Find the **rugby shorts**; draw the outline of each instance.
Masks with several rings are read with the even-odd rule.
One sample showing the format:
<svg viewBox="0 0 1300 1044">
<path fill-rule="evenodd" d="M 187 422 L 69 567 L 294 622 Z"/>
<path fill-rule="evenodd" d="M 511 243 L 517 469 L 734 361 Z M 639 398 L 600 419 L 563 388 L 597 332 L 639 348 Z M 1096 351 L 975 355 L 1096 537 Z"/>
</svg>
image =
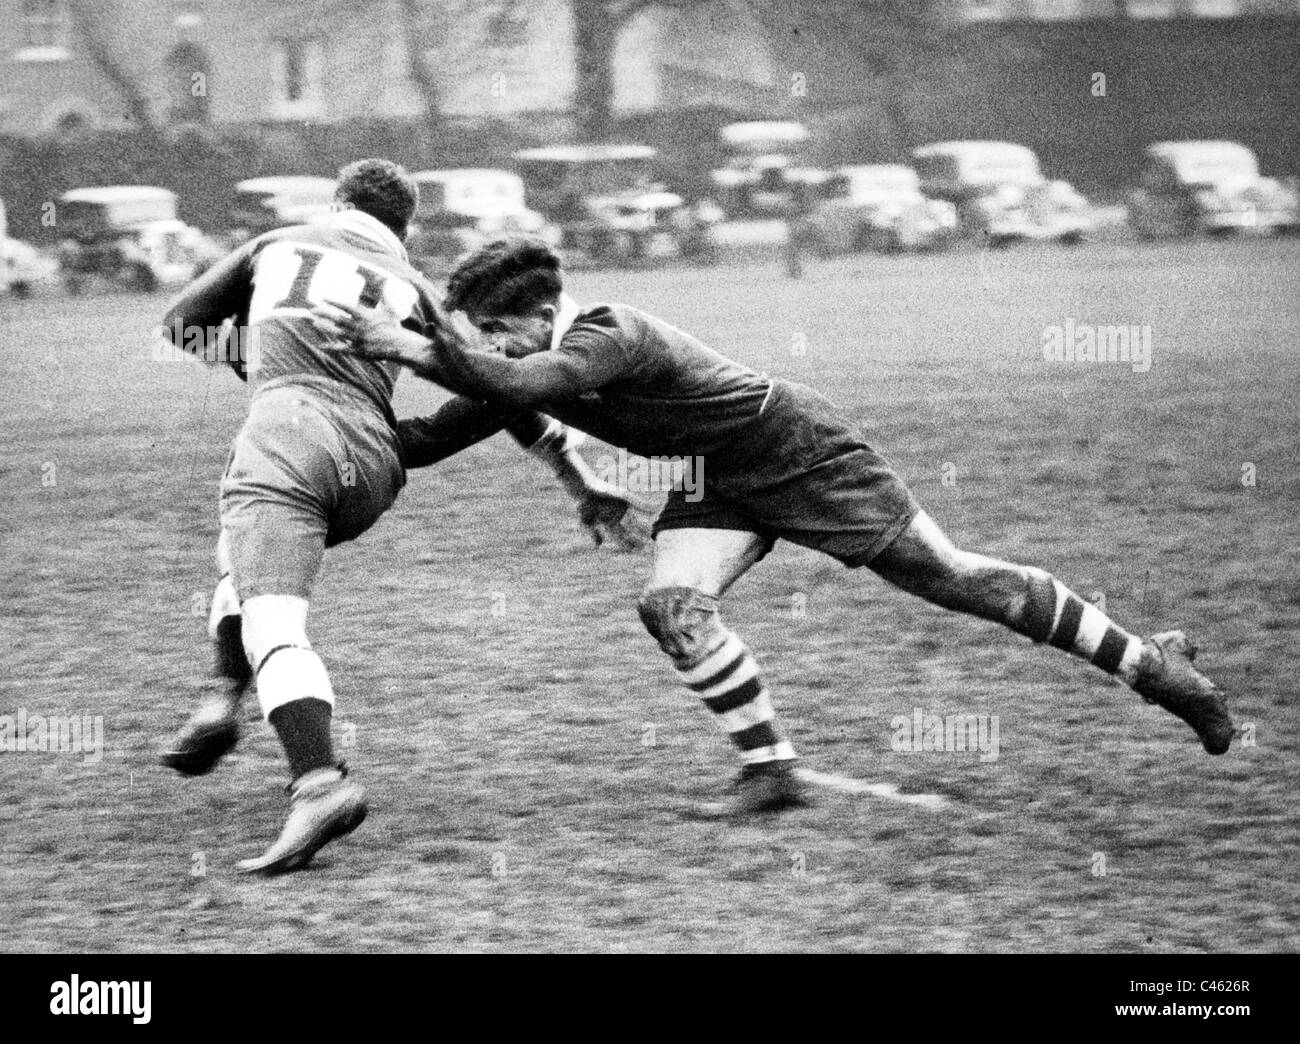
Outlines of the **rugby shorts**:
<svg viewBox="0 0 1300 1044">
<path fill-rule="evenodd" d="M 309 597 L 326 548 L 356 538 L 373 525 L 396 498 L 405 482 L 396 435 L 379 409 L 360 392 L 328 379 L 297 376 L 276 379 L 257 389 L 246 421 L 235 440 L 220 488 L 219 507 L 222 530 L 227 534 L 234 586 L 241 601 L 258 595 L 277 594 Z"/>
<path fill-rule="evenodd" d="M 694 528 L 748 531 L 766 539 L 769 551 L 778 538 L 825 553 L 851 567 L 865 566 L 905 530 L 921 507 L 886 459 L 866 443 L 856 425 L 837 407 L 815 390 L 790 382 L 776 381 L 766 406 L 734 448 L 705 457 L 694 490 L 674 487 L 652 530 L 656 536 L 664 530 Z"/>
</svg>

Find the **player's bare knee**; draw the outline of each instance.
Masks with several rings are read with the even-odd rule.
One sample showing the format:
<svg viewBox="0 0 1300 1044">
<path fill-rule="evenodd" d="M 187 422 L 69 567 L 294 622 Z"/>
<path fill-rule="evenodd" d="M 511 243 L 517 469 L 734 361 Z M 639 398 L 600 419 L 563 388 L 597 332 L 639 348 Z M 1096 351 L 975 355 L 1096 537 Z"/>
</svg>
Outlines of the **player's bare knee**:
<svg viewBox="0 0 1300 1044">
<path fill-rule="evenodd" d="M 690 587 L 673 586 L 647 589 L 638 601 L 638 612 L 643 623 L 665 653 L 672 657 L 679 669 L 685 669 L 701 661 L 724 640 L 727 632 L 721 622 L 717 598 Z"/>
</svg>

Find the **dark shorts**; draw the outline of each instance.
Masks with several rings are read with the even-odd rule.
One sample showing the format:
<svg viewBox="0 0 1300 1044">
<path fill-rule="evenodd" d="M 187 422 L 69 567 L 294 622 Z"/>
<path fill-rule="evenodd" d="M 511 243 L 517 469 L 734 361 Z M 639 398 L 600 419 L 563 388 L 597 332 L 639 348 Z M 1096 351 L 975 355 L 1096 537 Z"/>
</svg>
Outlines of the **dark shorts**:
<svg viewBox="0 0 1300 1044">
<path fill-rule="evenodd" d="M 666 529 L 703 528 L 754 532 L 772 544 L 779 538 L 823 552 L 851 567 L 865 566 L 901 534 L 921 508 L 887 460 L 866 444 L 857 427 L 823 396 L 800 385 L 778 382 L 768 404 L 747 436 L 743 450 L 703 458 L 703 476 L 691 492 L 674 488 L 654 526 L 654 535 Z"/>
<path fill-rule="evenodd" d="M 372 526 L 394 501 L 405 481 L 394 431 L 370 403 L 335 382 L 316 384 L 271 382 L 255 393 L 247 420 L 235 440 L 220 490 L 221 526 L 227 538 L 235 587 L 240 600 L 271 593 L 309 597 L 326 548 L 355 538 Z"/>
</svg>

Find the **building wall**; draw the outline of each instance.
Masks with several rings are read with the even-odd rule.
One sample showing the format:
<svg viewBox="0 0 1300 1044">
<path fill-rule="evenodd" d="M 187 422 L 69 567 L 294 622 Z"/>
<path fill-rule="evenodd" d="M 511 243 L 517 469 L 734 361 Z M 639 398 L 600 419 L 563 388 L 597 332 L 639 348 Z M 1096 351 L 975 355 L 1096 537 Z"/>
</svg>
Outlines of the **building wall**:
<svg viewBox="0 0 1300 1044">
<path fill-rule="evenodd" d="M 296 119 L 330 121 L 364 117 L 407 118 L 421 112 L 420 95 L 406 75 L 406 50 L 396 0 L 366 0 L 354 5 L 330 0 L 94 0 L 90 5 L 103 45 L 148 98 L 153 119 L 161 124 L 198 89 L 204 93 L 211 122 L 246 124 Z M 64 53 L 35 59 L 23 49 L 22 0 L 0 0 L 0 133 L 35 134 L 52 132 L 62 114 L 78 112 L 99 129 L 129 126 L 129 115 L 120 91 L 93 62 L 80 32 L 72 30 Z M 307 56 L 297 77 L 309 86 L 298 100 L 286 99 L 286 52 L 294 49 Z M 179 46 L 196 46 L 207 61 L 175 60 Z"/>
<path fill-rule="evenodd" d="M 129 113 L 119 93 L 90 59 L 84 42 L 69 16 L 65 21 L 63 45 L 55 48 L 27 48 L 22 0 L 0 0 L 0 132 L 31 134 L 53 131 L 61 118 L 77 114 L 96 126 L 121 127 L 129 125 Z M 106 47 L 119 56 L 125 70 L 136 76 L 142 69 L 144 55 L 162 47 L 166 31 L 165 13 L 155 7 L 130 0 L 101 0 L 93 9 Z"/>
<path fill-rule="evenodd" d="M 406 119 L 420 115 L 423 100 L 408 74 L 408 41 L 399 0 L 83 0 L 92 12 L 104 46 L 149 100 L 153 120 L 163 125 L 182 109 L 200 75 L 207 119 L 216 124 L 253 124 L 295 120 L 330 122 L 369 118 Z M 502 20 L 499 6 L 468 0 L 437 0 L 422 36 L 445 116 L 503 118 L 571 110 L 575 88 L 572 17 L 569 0 L 530 0 Z M 627 113 L 689 104 L 745 106 L 772 84 L 772 70 L 761 33 L 741 0 L 718 0 L 686 12 L 647 10 L 622 32 L 614 58 L 615 110 Z M 53 132 L 62 116 L 76 112 L 97 129 L 130 125 L 122 94 L 92 61 L 81 33 L 70 31 L 66 50 L 39 60 L 23 53 L 23 0 L 0 0 L 0 133 L 31 135 Z M 286 98 L 290 80 L 304 84 L 298 98 Z"/>
</svg>

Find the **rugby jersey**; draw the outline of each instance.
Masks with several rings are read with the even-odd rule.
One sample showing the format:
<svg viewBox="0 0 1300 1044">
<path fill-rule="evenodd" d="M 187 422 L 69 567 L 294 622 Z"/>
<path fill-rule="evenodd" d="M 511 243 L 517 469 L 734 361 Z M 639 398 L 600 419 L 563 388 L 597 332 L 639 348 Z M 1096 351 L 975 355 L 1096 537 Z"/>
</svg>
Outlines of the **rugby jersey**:
<svg viewBox="0 0 1300 1044">
<path fill-rule="evenodd" d="M 410 329 L 424 331 L 435 315 L 437 292 L 409 262 L 400 239 L 377 219 L 358 210 L 347 210 L 332 214 L 320 224 L 277 229 L 255 238 L 196 280 L 171 307 L 164 322 L 166 334 L 184 348 L 194 329 L 217 327 L 227 318 L 235 318 L 238 350 L 226 361 L 256 389 L 275 379 L 300 377 L 331 379 L 359 391 L 395 426 L 391 398 L 399 364 L 364 359 L 328 348 L 329 338 L 310 318 L 311 310 L 330 301 L 375 307 Z"/>
<path fill-rule="evenodd" d="M 733 444 L 760 414 L 772 391 L 771 379 L 719 353 L 691 335 L 654 316 L 624 304 L 598 304 L 578 310 L 567 330 L 561 329 L 553 351 L 582 370 L 584 391 L 539 404 L 538 408 L 560 420 L 605 441 L 644 456 L 706 454 Z"/>
</svg>

